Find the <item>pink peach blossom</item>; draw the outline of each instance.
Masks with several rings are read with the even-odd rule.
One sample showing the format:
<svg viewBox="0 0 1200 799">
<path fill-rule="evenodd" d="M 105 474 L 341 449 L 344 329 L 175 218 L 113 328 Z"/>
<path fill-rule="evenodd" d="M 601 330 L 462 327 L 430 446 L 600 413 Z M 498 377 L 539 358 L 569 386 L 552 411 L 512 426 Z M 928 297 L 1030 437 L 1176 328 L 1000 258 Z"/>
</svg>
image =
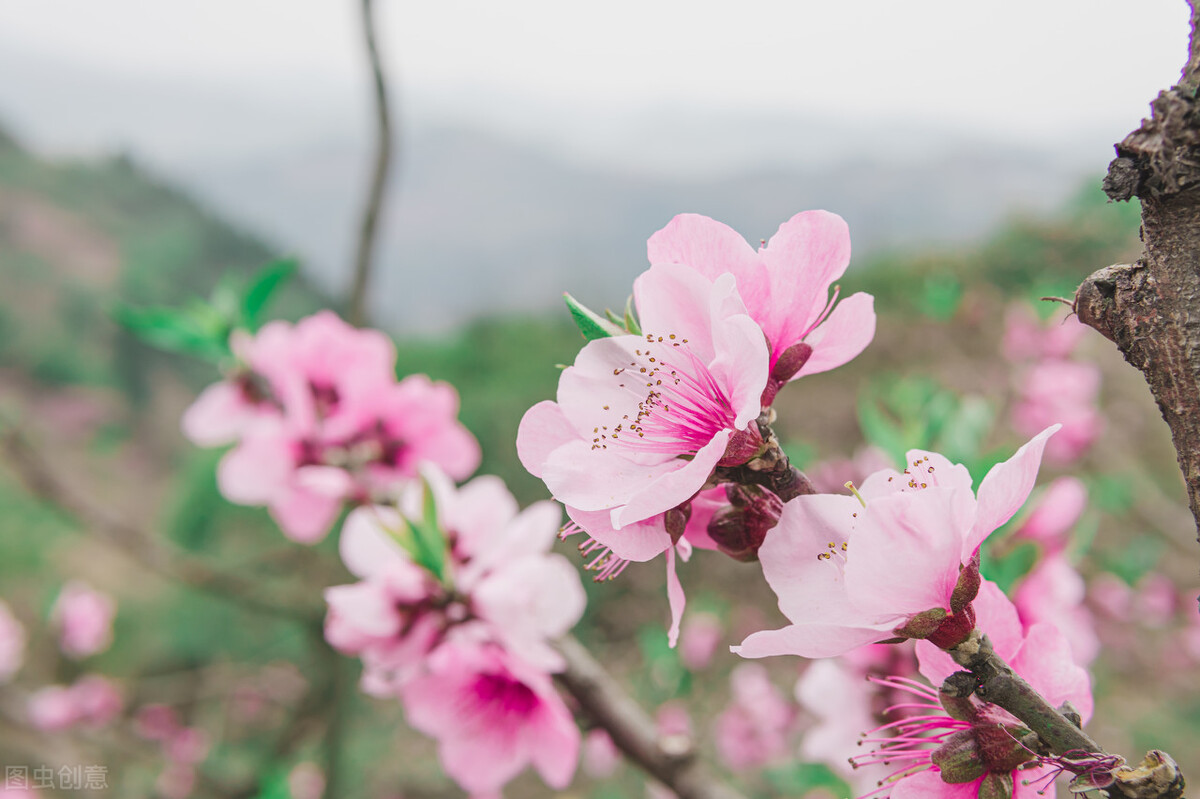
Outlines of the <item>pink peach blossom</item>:
<svg viewBox="0 0 1200 799">
<path fill-rule="evenodd" d="M 1134 597 L 1133 590 L 1123 579 L 1109 572 L 1102 572 L 1092 578 L 1088 586 L 1088 595 L 1091 603 L 1105 615 L 1111 619 L 1122 621 L 1128 621 L 1132 612 Z"/>
<path fill-rule="evenodd" d="M 1093 365 L 1060 360 L 1041 361 L 1024 372 L 1020 378 L 1020 397 L 1012 412 L 1012 423 L 1015 430 L 1022 435 L 1029 435 L 1051 424 L 1060 423 L 1063 429 L 1046 447 L 1046 458 L 1055 463 L 1069 463 L 1082 456 L 1103 431 L 1104 421 L 1096 406 L 1100 380 L 1099 370 Z"/>
<path fill-rule="evenodd" d="M 400 691 L 409 724 L 439 741 L 439 757 L 445 772 L 465 789 L 474 793 L 496 791 L 531 763 L 551 788 L 565 789 L 575 770 L 580 748 L 580 734 L 571 715 L 544 672 L 531 668 L 499 647 L 486 644 L 478 647 L 449 641 L 429 657 L 425 673 L 406 682 Z"/>
<path fill-rule="evenodd" d="M 613 775 L 622 762 L 622 754 L 616 746 L 608 732 L 601 728 L 592 728 L 583 739 L 582 762 L 583 768 L 589 776 L 602 779 Z"/>
<path fill-rule="evenodd" d="M 875 323 L 872 296 L 859 292 L 836 305 L 837 290 L 830 300 L 830 288 L 844 272 L 850 259 L 850 240 L 847 226 L 840 216 L 824 211 L 805 211 L 782 224 L 771 240 L 756 251 L 736 232 L 719 222 L 697 214 L 680 214 L 648 241 L 648 256 L 651 264 L 684 264 L 713 281 L 731 272 L 751 317 L 760 325 L 770 344 L 771 384 L 762 402 L 769 405 L 780 385 L 800 376 L 819 373 L 840 366 L 857 356 L 874 337 Z"/>
<path fill-rule="evenodd" d="M 682 625 L 679 646 L 680 660 L 687 669 L 697 672 L 707 667 L 724 635 L 724 627 L 719 617 L 709 612 L 693 613 Z"/>
<path fill-rule="evenodd" d="M 1086 589 L 1084 580 L 1060 550 L 1044 556 L 1017 586 L 1013 599 L 1023 625 L 1027 629 L 1038 623 L 1048 623 L 1057 628 L 1069 641 L 1075 661 L 1085 666 L 1093 661 L 1099 652 L 1100 646 L 1092 613 L 1085 604 Z"/>
<path fill-rule="evenodd" d="M 935 637 L 942 646 L 952 646 L 971 632 L 972 622 L 970 600 L 978 580 L 976 553 L 984 539 L 1016 513 L 1033 487 L 1046 440 L 1058 429 L 1054 426 L 1037 435 L 1006 462 L 996 465 L 984 478 L 975 497 L 967 470 L 934 453 L 909 451 L 904 474 L 884 469 L 865 480 L 859 496 L 803 495 L 786 504 L 778 524 L 759 552 L 764 575 L 779 598 L 780 608 L 793 625 L 750 635 L 735 651 L 747 658 L 791 653 L 807 657 L 830 657 L 869 643 L 896 637 Z"/>
<path fill-rule="evenodd" d="M 909 691 L 919 700 L 910 707 L 928 712 L 901 722 L 878 730 L 863 741 L 878 746 L 872 753 L 855 757 L 854 762 L 865 765 L 887 763 L 894 769 L 888 795 L 893 799 L 973 799 L 985 793 L 981 790 L 992 774 L 1011 780 L 1014 799 L 1035 799 L 1052 773 L 1051 767 L 1019 768 L 1034 757 L 1016 742 L 1025 730 L 1019 721 L 998 707 L 971 698 L 967 707 L 958 709 L 953 716 L 940 707 L 938 691 L 913 681 L 890 680 L 891 686 Z M 994 583 L 982 582 L 976 601 L 979 629 L 987 633 L 997 653 L 1053 706 L 1069 700 L 1085 721 L 1091 716 L 1092 700 L 1088 674 L 1072 661 L 1068 643 L 1051 624 L 1037 624 L 1024 633 L 1014 607 Z M 922 674 L 936 686 L 959 668 L 948 654 L 924 640 L 916 644 Z M 945 779 L 931 759 L 936 748 L 945 745 L 961 748 L 964 743 L 971 743 L 979 755 L 970 764 L 958 763 L 963 772 Z"/>
<path fill-rule="evenodd" d="M 907 678 L 917 675 L 917 664 L 912 644 L 901 645 L 875 644 L 857 648 L 840 657 L 815 660 L 807 666 L 795 686 L 795 697 L 803 711 L 814 719 L 801 738 L 798 753 L 803 760 L 824 763 L 849 784 L 855 796 L 866 796 L 875 791 L 892 770 L 882 765 L 851 766 L 851 757 L 862 754 L 861 740 L 865 731 L 873 729 L 884 723 L 883 709 L 906 701 L 877 680 L 890 675 Z"/>
<path fill-rule="evenodd" d="M 49 732 L 62 731 L 78 725 L 93 727 L 103 727 L 119 715 L 123 706 L 122 694 L 118 686 L 107 678 L 97 675 L 86 675 L 71 686 L 54 685 L 41 689 L 29 697 L 26 707 L 27 718 L 34 728 Z"/>
<path fill-rule="evenodd" d="M 475 619 L 487 631 L 486 636 L 538 667 L 556 669 L 561 659 L 545 642 L 566 633 L 582 615 L 586 600 L 577 571 L 563 556 L 549 552 L 558 532 L 562 511 L 551 502 L 541 502 L 521 511 L 503 483 L 496 477 L 479 477 L 458 489 L 431 465 L 423 470 L 448 551 L 447 572 L 443 581 L 416 563 L 395 536 L 411 521 L 423 519 L 423 487 L 414 484 L 401 496 L 400 509 L 367 506 L 351 512 L 343 529 L 339 546 L 344 563 L 362 581 L 325 590 L 330 609 L 326 624 L 326 639 L 342 652 L 361 655 L 364 661 L 364 687 L 375 693 L 391 693 L 412 676 L 450 629 Z"/>
<path fill-rule="evenodd" d="M 739 770 L 762 767 L 785 756 L 789 749 L 789 740 L 795 716 L 795 709 L 771 681 L 765 668 L 755 663 L 741 663 L 731 673 L 732 700 L 729 706 L 719 714 L 714 724 L 714 738 L 718 754 L 722 760 L 730 769 Z"/>
<path fill-rule="evenodd" d="M 1153 628 L 1164 627 L 1172 620 L 1177 608 L 1177 590 L 1173 581 L 1168 577 L 1160 573 L 1150 572 L 1138 582 L 1133 599 L 1133 611 L 1136 619 L 1143 625 Z"/>
<path fill-rule="evenodd" d="M 1088 493 L 1086 486 L 1075 477 L 1059 477 L 1035 498 L 1032 509 L 1021 521 L 1013 536 L 1034 541 L 1042 545 L 1048 553 L 1062 551 L 1069 542 L 1069 533 L 1082 516 L 1087 507 Z"/>
<path fill-rule="evenodd" d="M 64 586 L 56 601 L 51 614 L 53 622 L 59 631 L 59 646 L 67 656 L 77 659 L 87 657 L 106 650 L 112 643 L 113 633 L 112 626 L 116 611 L 116 603 L 110 595 L 96 590 L 81 581 L 73 581 Z"/>
<path fill-rule="evenodd" d="M 344 502 L 390 502 L 399 486 L 416 477 L 419 463 L 432 461 L 456 479 L 466 478 L 480 462 L 478 443 L 457 421 L 458 398 L 452 387 L 415 374 L 397 383 L 394 372 L 395 350 L 389 339 L 377 331 L 355 329 L 327 310 L 293 324 L 279 321 L 266 324 L 256 335 L 236 334 L 231 344 L 241 363 L 226 380 L 206 389 L 183 417 L 184 433 L 196 443 L 209 446 L 237 442 L 218 467 L 218 484 L 223 494 L 236 504 L 265 505 L 286 535 L 303 543 L 315 543 L 325 535 Z"/>
<path fill-rule="evenodd" d="M 532 474 L 543 479 L 557 500 L 578 511 L 607 513 L 615 530 L 649 519 L 689 501 L 703 486 L 718 463 L 739 464 L 751 459 L 761 441 L 752 423 L 760 413 L 759 398 L 767 378 L 767 350 L 758 326 L 747 315 L 730 276 L 719 277 L 715 283 L 682 266 L 655 266 L 635 281 L 634 294 L 645 334 L 591 340 L 560 378 L 557 402 L 543 401 L 526 412 L 519 428 L 517 446 L 521 461 Z"/>
<path fill-rule="evenodd" d="M 1010 361 L 1053 359 L 1065 359 L 1073 353 L 1086 334 L 1087 328 L 1073 314 L 1057 319 L 1053 318 L 1044 323 L 1038 320 L 1028 305 L 1012 305 L 1006 314 L 1003 342 L 1003 355 Z"/>
<path fill-rule="evenodd" d="M 7 604 L 0 600 L 0 684 L 8 682 L 20 668 L 24 659 L 26 636 L 24 628 L 12 613 Z"/>
</svg>

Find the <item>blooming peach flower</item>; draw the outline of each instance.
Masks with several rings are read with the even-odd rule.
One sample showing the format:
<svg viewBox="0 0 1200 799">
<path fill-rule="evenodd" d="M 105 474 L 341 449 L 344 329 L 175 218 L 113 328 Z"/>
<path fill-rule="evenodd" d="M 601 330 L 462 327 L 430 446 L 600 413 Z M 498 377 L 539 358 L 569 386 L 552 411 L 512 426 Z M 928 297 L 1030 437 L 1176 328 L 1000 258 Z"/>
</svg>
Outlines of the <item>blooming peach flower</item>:
<svg viewBox="0 0 1200 799">
<path fill-rule="evenodd" d="M 945 647 L 960 642 L 973 628 L 970 602 L 978 583 L 977 551 L 985 538 L 1015 515 L 1033 487 L 1046 440 L 1058 429 L 1054 426 L 1038 434 L 1007 461 L 997 465 L 983 478 L 976 497 L 968 470 L 932 452 L 909 451 L 904 474 L 884 469 L 865 480 L 859 496 L 803 495 L 786 504 L 778 524 L 759 552 L 764 574 L 792 626 L 753 634 L 733 650 L 747 658 L 791 653 L 807 657 L 832 657 L 859 646 L 896 637 L 932 638 Z"/>
<path fill-rule="evenodd" d="M 105 726 L 120 714 L 123 704 L 121 692 L 117 685 L 107 678 L 97 675 L 86 675 L 71 686 L 54 685 L 43 688 L 29 697 L 25 711 L 33 728 L 49 732 L 62 731 L 78 725 L 93 727 Z"/>
<path fill-rule="evenodd" d="M 586 600 L 577 571 L 563 556 L 549 552 L 559 528 L 562 513 L 553 502 L 536 503 L 520 513 L 515 500 L 498 477 L 479 477 L 458 489 L 432 466 L 423 470 L 447 548 L 447 572 L 443 581 L 418 564 L 394 536 L 405 528 L 405 519 L 420 520 L 423 516 L 422 490 L 414 485 L 402 495 L 400 510 L 368 506 L 351 511 L 339 541 L 343 562 L 362 581 L 325 590 L 330 609 L 326 624 L 326 639 L 342 652 L 364 657 L 364 687 L 375 693 L 392 693 L 420 667 L 425 659 L 451 629 L 473 620 L 486 630 L 484 637 L 499 643 L 537 667 L 555 670 L 562 663 L 545 642 L 566 633 L 581 617 Z"/>
<path fill-rule="evenodd" d="M 770 241 L 755 251 L 738 233 L 722 223 L 697 214 L 680 214 L 647 242 L 650 264 L 685 264 L 711 280 L 731 272 L 750 315 L 761 327 L 770 345 L 771 382 L 762 403 L 769 405 L 780 386 L 792 379 L 833 369 L 856 357 L 873 338 L 875 327 L 873 296 L 860 292 L 837 304 L 837 290 L 830 300 L 830 286 L 843 274 L 851 258 L 848 228 L 840 216 L 824 211 L 805 211 L 784 222 Z"/>
<path fill-rule="evenodd" d="M 526 412 L 518 432 L 517 450 L 526 469 L 544 480 L 557 500 L 576 510 L 607 513 L 615 531 L 656 516 L 687 502 L 700 490 L 718 464 L 736 465 L 751 459 L 761 441 L 752 423 L 760 413 L 759 398 L 767 378 L 767 349 L 758 326 L 746 314 L 731 275 L 711 281 L 683 266 L 655 266 L 636 280 L 633 290 L 645 334 L 610 337 L 589 342 L 560 377 L 557 402 L 543 401 Z"/>
<path fill-rule="evenodd" d="M 255 336 L 235 335 L 231 344 L 242 364 L 224 381 L 208 388 L 184 415 L 183 432 L 196 443 L 209 446 L 237 442 L 218 467 L 218 483 L 224 496 L 238 504 L 265 505 L 286 535 L 307 544 L 322 539 L 345 502 L 390 501 L 398 487 L 416 477 L 419 462 L 432 461 L 456 479 L 466 478 L 480 462 L 478 442 L 457 422 L 458 398 L 452 387 L 415 374 L 397 383 L 394 372 L 395 350 L 389 339 L 378 331 L 355 329 L 327 310 L 292 324 L 278 320 L 263 327 Z"/>
<path fill-rule="evenodd" d="M 693 614 L 682 624 L 679 645 L 680 660 L 687 669 L 697 671 L 706 668 L 724 635 L 724 627 L 719 617 L 712 613 L 702 612 Z"/>
<path fill-rule="evenodd" d="M 1079 520 L 1087 506 L 1088 494 L 1086 486 L 1075 477 L 1058 477 L 1038 496 L 1031 511 L 1021 520 L 1020 525 L 1013 533 L 1014 537 L 1022 538 L 1038 542 L 1050 553 L 1062 551 L 1067 546 L 1070 531 Z"/>
<path fill-rule="evenodd" d="M 1012 412 L 1012 426 L 1021 435 L 1029 435 L 1053 423 L 1061 423 L 1062 431 L 1047 445 L 1046 457 L 1054 463 L 1069 463 L 1081 457 L 1091 446 L 1103 431 L 1104 421 L 1096 406 L 1100 382 L 1099 370 L 1094 365 L 1061 360 L 1048 360 L 1037 363 L 1020 376 L 1020 397 Z"/>
<path fill-rule="evenodd" d="M 714 723 L 714 738 L 718 754 L 726 765 L 734 771 L 761 767 L 785 756 L 789 749 L 789 741 L 795 716 L 795 709 L 771 681 L 765 668 L 756 663 L 742 663 L 732 671 L 730 678 L 733 697 L 730 705 L 718 715 Z"/>
<path fill-rule="evenodd" d="M 873 679 L 876 684 L 911 694 L 918 701 L 898 704 L 891 709 L 917 713 L 877 728 L 863 739 L 863 745 L 876 745 L 872 751 L 852 757 L 854 765 L 871 767 L 888 766 L 893 770 L 871 794 L 885 792 L 892 799 L 973 799 L 984 796 L 1010 795 L 1018 799 L 1033 799 L 1044 792 L 1055 771 L 1049 766 L 1029 767 L 1036 755 L 1018 742 L 1028 731 L 1020 721 L 998 707 L 974 698 L 947 701 L 937 690 L 906 678 Z M 979 629 L 987 633 L 997 653 L 1053 706 L 1070 701 L 1086 723 L 1093 709 L 1088 673 L 1073 662 L 1067 642 L 1051 624 L 1037 624 L 1024 633 L 1015 609 L 995 584 L 983 581 L 976 600 Z M 936 686 L 959 669 L 950 656 L 925 640 L 915 644 L 922 675 Z"/>
<path fill-rule="evenodd" d="M 426 672 L 406 682 L 400 689 L 408 721 L 416 729 L 439 740 L 439 757 L 445 772 L 465 789 L 474 793 L 496 791 L 531 763 L 551 788 L 565 789 L 575 771 L 580 745 L 580 732 L 547 674 L 528 666 L 496 645 L 475 646 L 456 641 L 443 645 L 429 657 Z"/>
<path fill-rule="evenodd" d="M 1005 317 L 1005 329 L 1003 339 L 1003 355 L 1010 361 L 1053 359 L 1064 359 L 1071 355 L 1085 335 L 1088 328 L 1072 314 L 1060 319 L 1052 319 L 1044 323 L 1037 319 L 1027 304 L 1017 304 L 1010 307 Z"/>
<path fill-rule="evenodd" d="M 77 659 L 87 657 L 103 651 L 111 645 L 113 636 L 112 626 L 116 611 L 116 603 L 110 595 L 96 590 L 81 581 L 73 581 L 64 586 L 56 601 L 51 616 L 59 631 L 59 645 L 62 651 L 70 657 Z"/>
</svg>

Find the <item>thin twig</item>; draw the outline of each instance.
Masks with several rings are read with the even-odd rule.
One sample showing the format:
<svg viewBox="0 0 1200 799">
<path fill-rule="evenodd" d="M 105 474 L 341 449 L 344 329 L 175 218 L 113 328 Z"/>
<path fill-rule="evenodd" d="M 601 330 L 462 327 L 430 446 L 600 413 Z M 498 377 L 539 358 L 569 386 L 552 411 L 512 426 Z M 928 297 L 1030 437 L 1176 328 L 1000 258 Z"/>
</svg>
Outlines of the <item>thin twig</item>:
<svg viewBox="0 0 1200 799">
<path fill-rule="evenodd" d="M 373 173 L 360 223 L 352 286 L 348 303 L 348 317 L 352 324 L 361 325 L 367 317 L 366 299 L 376 243 L 378 222 L 382 209 L 391 161 L 392 128 L 385 77 L 376 40 L 372 0 L 362 0 L 362 21 L 365 46 L 373 78 L 376 131 L 376 147 Z"/>
<path fill-rule="evenodd" d="M 560 683 L 576 700 L 581 708 L 596 725 L 607 731 L 616 746 L 643 770 L 669 788 L 681 799 L 740 799 L 740 794 L 716 778 L 696 756 L 694 749 L 689 745 L 664 745 L 657 734 L 654 722 L 623 690 L 577 639 L 568 637 L 559 641 L 557 646 L 567 663 L 565 671 L 557 676 Z"/>
</svg>

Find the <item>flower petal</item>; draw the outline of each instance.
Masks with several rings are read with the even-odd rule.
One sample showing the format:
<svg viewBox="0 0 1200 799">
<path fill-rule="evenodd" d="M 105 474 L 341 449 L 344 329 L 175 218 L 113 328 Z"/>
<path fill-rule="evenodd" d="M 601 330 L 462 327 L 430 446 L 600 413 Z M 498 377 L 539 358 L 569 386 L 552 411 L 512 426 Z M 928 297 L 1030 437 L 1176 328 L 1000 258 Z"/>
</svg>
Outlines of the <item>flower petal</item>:
<svg viewBox="0 0 1200 799">
<path fill-rule="evenodd" d="M 1007 522 L 1023 504 L 1034 486 L 1047 439 L 1060 429 L 1062 425 L 1056 424 L 1045 429 L 1024 445 L 1008 460 L 993 467 L 983 479 L 977 492 L 978 508 L 974 524 L 964 544 L 963 557 L 969 558 L 989 534 Z"/>
<path fill-rule="evenodd" d="M 876 319 L 873 295 L 859 292 L 839 302 L 824 322 L 803 338 L 813 349 L 813 353 L 793 378 L 824 372 L 842 365 L 857 357 L 873 339 L 876 328 Z"/>
</svg>

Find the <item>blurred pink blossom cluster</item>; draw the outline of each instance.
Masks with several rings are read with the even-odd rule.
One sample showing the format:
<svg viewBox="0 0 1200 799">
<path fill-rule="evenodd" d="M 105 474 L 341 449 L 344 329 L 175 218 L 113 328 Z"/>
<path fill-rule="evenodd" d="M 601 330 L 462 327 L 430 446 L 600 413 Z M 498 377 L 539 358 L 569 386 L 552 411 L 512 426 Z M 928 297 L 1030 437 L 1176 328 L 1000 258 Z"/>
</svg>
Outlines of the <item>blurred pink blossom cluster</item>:
<svg viewBox="0 0 1200 799">
<path fill-rule="evenodd" d="M 636 279 L 632 292 L 639 322 L 628 325 L 628 334 L 596 338 L 588 343 L 561 376 L 556 401 L 539 402 L 522 418 L 517 444 L 521 461 L 565 505 L 573 523 L 594 541 L 584 545 L 601 580 L 617 575 L 628 561 L 646 561 L 666 552 L 671 644 L 677 639 L 684 598 L 675 563 L 687 559 L 693 546 L 719 549 L 738 559 L 753 559 L 782 503 L 768 488 L 739 486 L 723 497 L 719 469 L 744 465 L 779 445 L 766 439 L 758 420 L 786 382 L 840 366 L 858 355 L 875 335 L 873 297 L 861 292 L 839 302 L 835 282 L 849 265 L 850 241 L 846 223 L 834 213 L 811 211 L 794 215 L 757 251 L 730 227 L 694 213 L 677 216 L 648 241 L 649 270 Z"/>
<path fill-rule="evenodd" d="M 79 581 L 72 581 L 63 587 L 52 610 L 52 621 L 58 630 L 60 650 L 69 657 L 79 659 L 100 653 L 111 645 L 113 637 L 112 627 L 116 612 L 116 603 L 108 594 L 98 591 Z"/>
<path fill-rule="evenodd" d="M 1018 397 L 1012 411 L 1012 425 L 1020 435 L 1031 435 L 1051 424 L 1061 423 L 1064 429 L 1047 445 L 1046 456 L 1051 462 L 1062 464 L 1073 462 L 1085 454 L 1104 429 L 1104 421 L 1097 406 L 1101 374 L 1096 366 L 1070 359 L 1088 329 L 1072 315 L 1043 326 L 1026 306 L 1014 306 L 1007 314 L 1003 350 L 1005 357 L 1020 368 L 1017 373 Z"/>
<path fill-rule="evenodd" d="M 155 786 L 159 794 L 169 799 L 184 799 L 191 794 L 195 786 L 197 766 L 207 757 L 210 746 L 207 734 L 199 728 L 183 725 L 176 710 L 170 706 L 159 704 L 149 704 L 139 709 L 135 716 L 135 729 L 138 735 L 144 739 L 159 744 L 166 765 L 157 778 Z"/>
<path fill-rule="evenodd" d="M 327 588 L 326 637 L 335 648 L 363 659 L 362 689 L 375 696 L 400 698 L 411 726 L 437 739 L 444 771 L 474 794 L 495 792 L 531 762 L 551 787 L 565 788 L 574 772 L 581 740 L 572 716 L 553 686 L 551 675 L 565 665 L 550 641 L 566 633 L 581 617 L 586 601 L 577 570 L 565 557 L 549 552 L 560 527 L 561 510 L 555 503 L 539 502 L 522 511 L 499 478 L 480 476 L 458 489 L 435 468 L 426 468 L 423 482 L 411 484 L 401 494 L 397 508 L 365 505 L 351 512 L 339 540 L 343 561 L 360 582 Z"/>
<path fill-rule="evenodd" d="M 34 728 L 49 732 L 63 731 L 78 726 L 97 728 L 106 726 L 121 714 L 124 702 L 121 691 L 117 684 L 105 677 L 93 674 L 82 677 L 70 686 L 54 685 L 45 687 L 32 694 L 27 701 L 26 710 L 29 722 Z"/>
<path fill-rule="evenodd" d="M 787 759 L 791 749 L 791 738 L 795 728 L 796 708 L 771 681 L 766 668 L 757 663 L 742 663 L 733 670 L 730 678 L 732 701 L 717 717 L 714 723 L 714 738 L 718 755 L 731 770 L 758 768 Z"/>
<path fill-rule="evenodd" d="M 211 446 L 235 444 L 219 463 L 218 482 L 222 492 L 231 502 L 266 506 L 287 537 L 305 543 L 317 542 L 326 534 L 344 503 L 389 502 L 403 484 L 416 476 L 419 463 L 434 462 L 455 479 L 465 478 L 480 464 L 478 443 L 457 420 L 458 398 L 453 388 L 418 374 L 396 381 L 394 345 L 382 332 L 354 328 L 327 310 L 296 322 L 272 321 L 253 335 L 237 330 L 230 343 L 238 362 L 224 380 L 205 389 L 183 416 L 183 431 L 196 445 Z"/>
</svg>

